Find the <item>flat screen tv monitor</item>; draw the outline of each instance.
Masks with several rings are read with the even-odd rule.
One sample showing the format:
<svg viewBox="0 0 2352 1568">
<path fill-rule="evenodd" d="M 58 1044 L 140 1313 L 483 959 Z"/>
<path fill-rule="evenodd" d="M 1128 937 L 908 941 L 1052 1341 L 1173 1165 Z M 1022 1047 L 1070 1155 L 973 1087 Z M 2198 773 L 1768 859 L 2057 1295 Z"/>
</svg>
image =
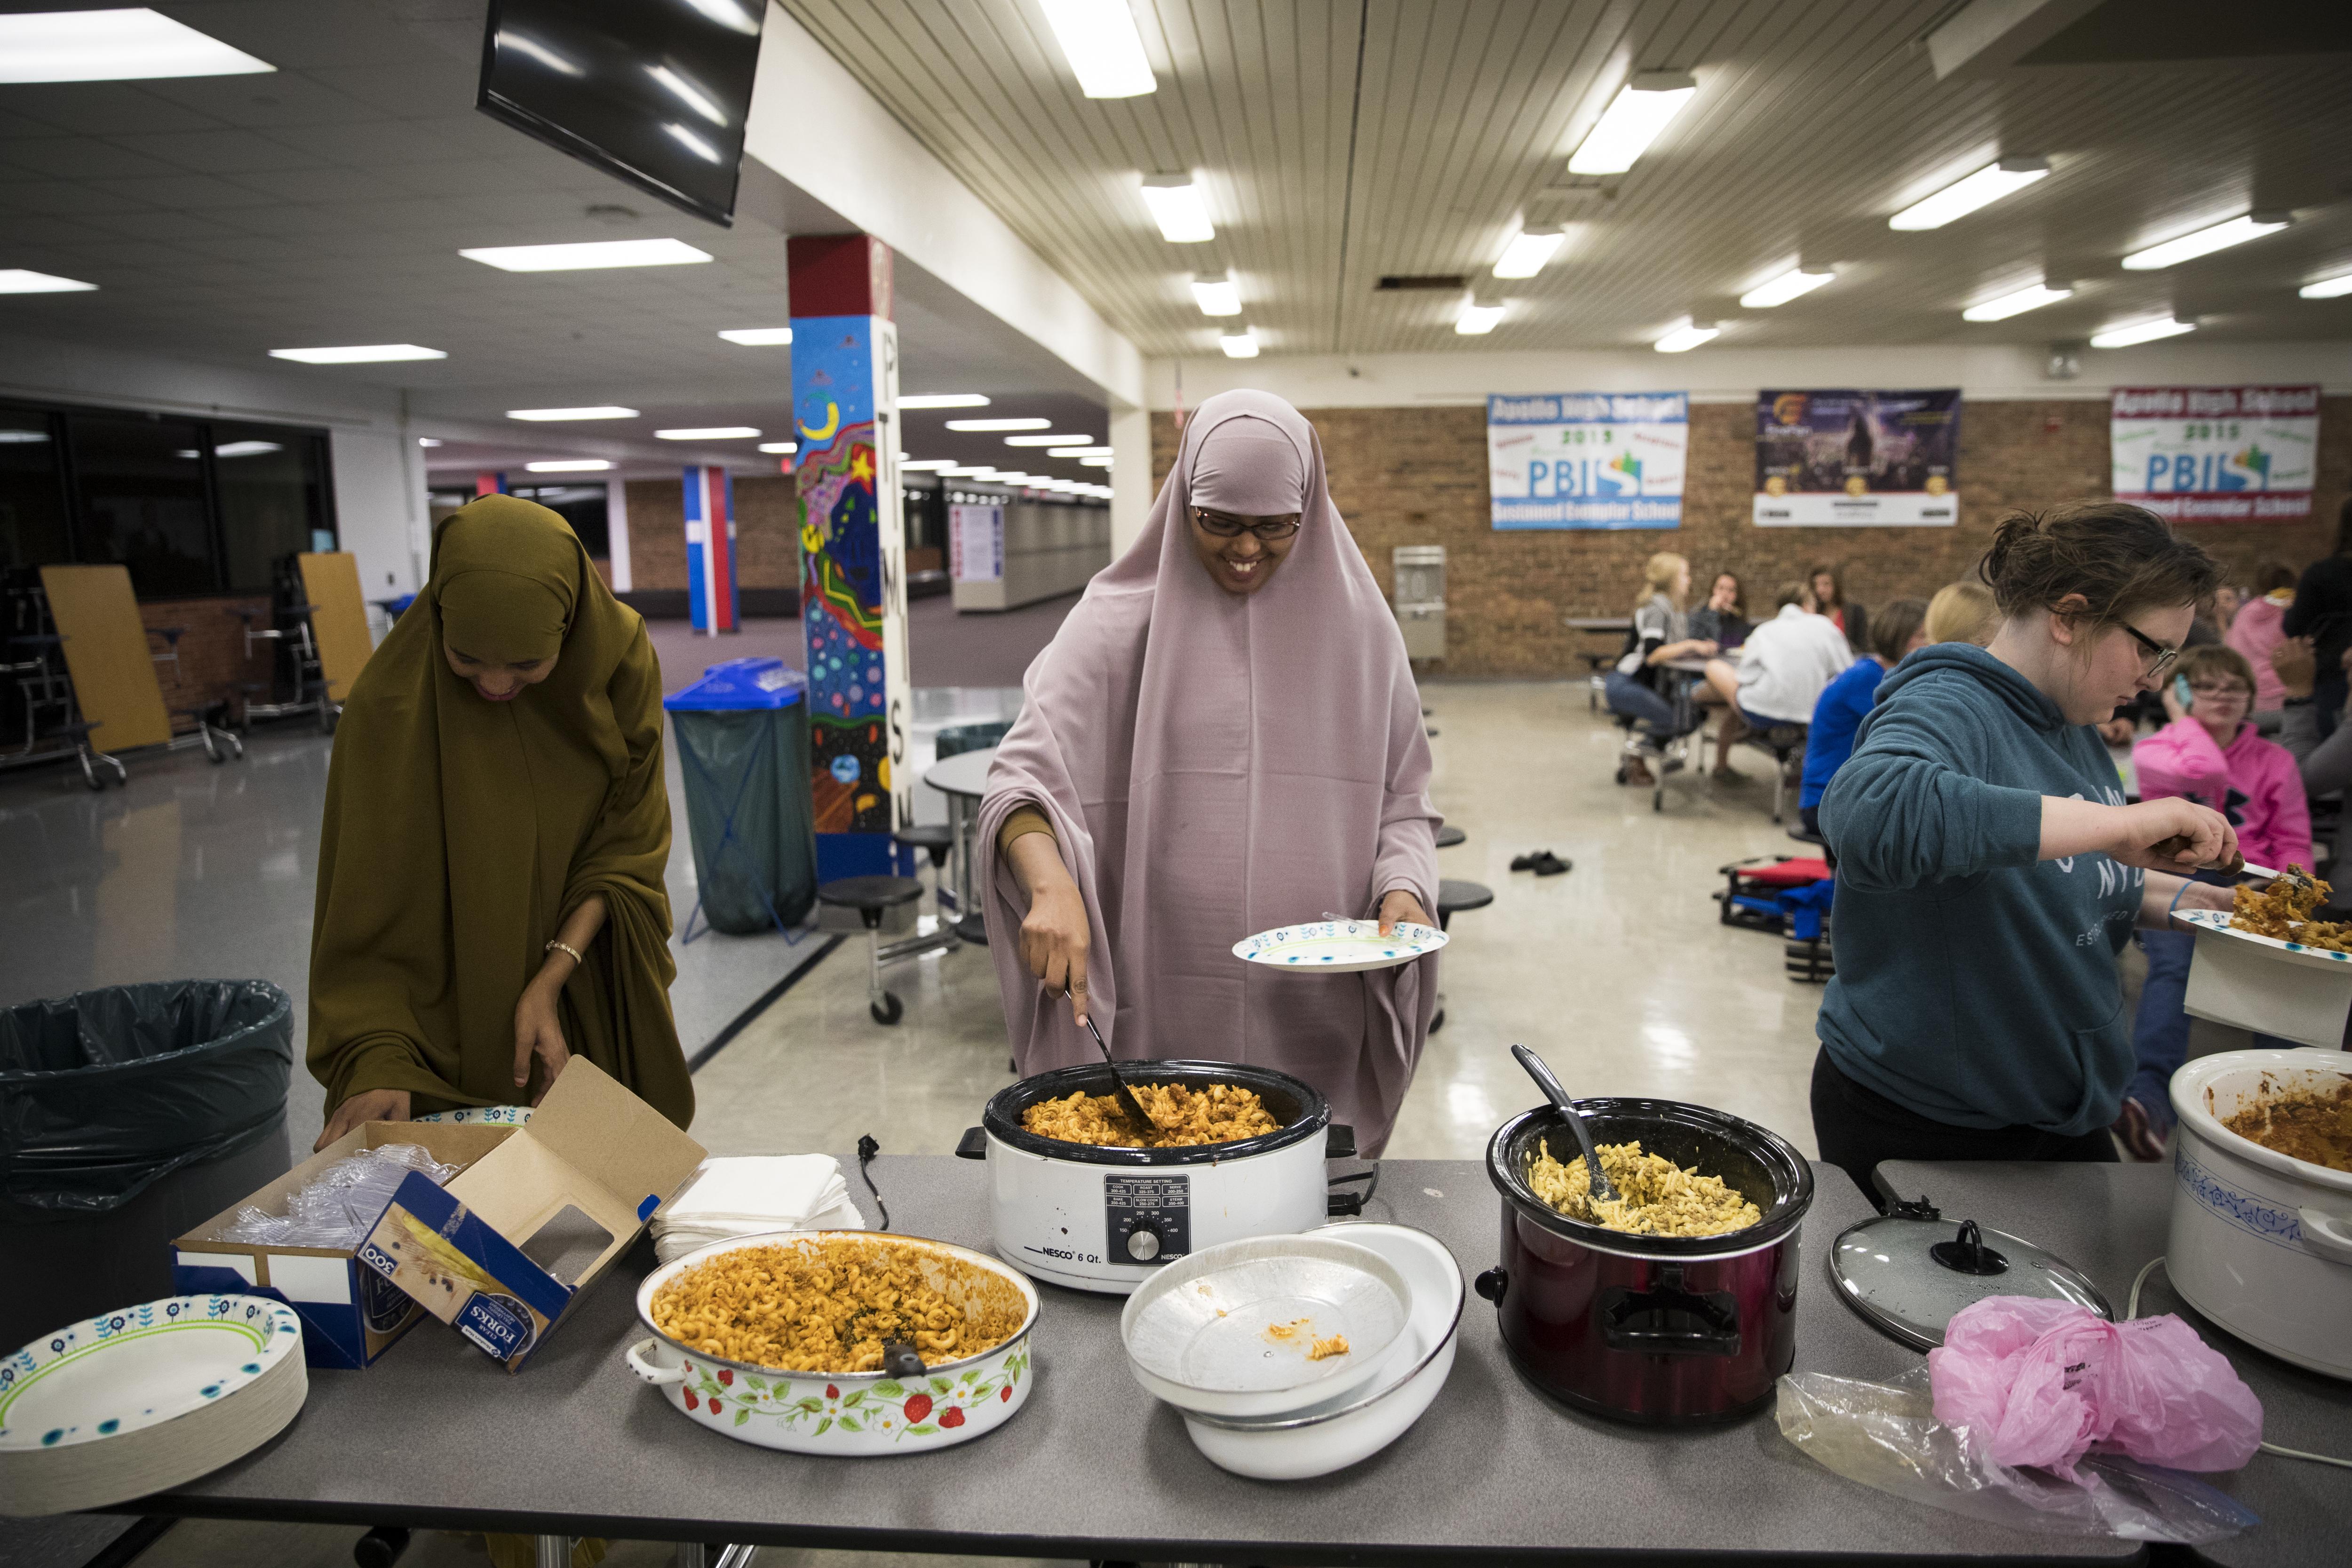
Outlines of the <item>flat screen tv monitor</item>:
<svg viewBox="0 0 2352 1568">
<path fill-rule="evenodd" d="M 744 132 L 757 61 L 765 0 L 490 0 L 478 108 L 555 147 L 714 223 L 731 226 Z"/>
</svg>

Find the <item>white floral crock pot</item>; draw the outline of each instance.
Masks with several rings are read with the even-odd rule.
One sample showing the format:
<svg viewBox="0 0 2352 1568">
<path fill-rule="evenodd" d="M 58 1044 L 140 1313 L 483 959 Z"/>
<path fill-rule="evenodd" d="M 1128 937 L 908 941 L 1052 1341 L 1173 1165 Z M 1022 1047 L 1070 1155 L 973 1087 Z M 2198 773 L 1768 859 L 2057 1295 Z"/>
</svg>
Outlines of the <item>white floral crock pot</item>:
<svg viewBox="0 0 2352 1568">
<path fill-rule="evenodd" d="M 625 1358 L 632 1371 L 693 1422 L 742 1442 L 793 1452 L 856 1457 L 924 1451 L 953 1446 L 984 1435 L 1009 1421 L 1024 1405 L 1034 1373 L 1031 1335 L 1041 1304 L 1036 1289 L 1024 1276 L 992 1257 L 953 1244 L 873 1232 L 800 1231 L 733 1238 L 698 1249 L 656 1269 L 638 1288 L 635 1310 L 649 1336 L 629 1346 Z M 708 1355 L 667 1336 L 654 1326 L 651 1307 L 656 1293 L 677 1274 L 729 1252 L 747 1247 L 820 1242 L 835 1237 L 888 1245 L 983 1272 L 1018 1292 L 1025 1306 L 1021 1326 L 1010 1339 L 982 1354 L 929 1367 L 919 1378 L 882 1373 L 816 1373 L 782 1372 Z M 954 1300 L 956 1279 L 942 1269 L 942 1291 Z"/>
</svg>

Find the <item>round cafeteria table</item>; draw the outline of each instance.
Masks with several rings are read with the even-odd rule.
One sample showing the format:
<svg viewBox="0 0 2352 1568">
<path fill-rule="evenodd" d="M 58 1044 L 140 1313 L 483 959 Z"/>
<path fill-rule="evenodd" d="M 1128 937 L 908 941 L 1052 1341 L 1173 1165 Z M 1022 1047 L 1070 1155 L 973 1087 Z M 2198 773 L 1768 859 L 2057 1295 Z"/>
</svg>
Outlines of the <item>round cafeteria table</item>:
<svg viewBox="0 0 2352 1568">
<path fill-rule="evenodd" d="M 1439 848 L 1454 847 L 1466 841 L 1466 831 L 1450 824 L 1439 826 L 1435 836 L 1435 847 Z"/>
<path fill-rule="evenodd" d="M 938 762 L 924 773 L 924 782 L 945 795 L 957 847 L 956 900 L 957 919 L 953 926 L 961 940 L 986 946 L 984 921 L 973 887 L 973 851 L 972 836 L 995 747 L 963 752 Z"/>
</svg>

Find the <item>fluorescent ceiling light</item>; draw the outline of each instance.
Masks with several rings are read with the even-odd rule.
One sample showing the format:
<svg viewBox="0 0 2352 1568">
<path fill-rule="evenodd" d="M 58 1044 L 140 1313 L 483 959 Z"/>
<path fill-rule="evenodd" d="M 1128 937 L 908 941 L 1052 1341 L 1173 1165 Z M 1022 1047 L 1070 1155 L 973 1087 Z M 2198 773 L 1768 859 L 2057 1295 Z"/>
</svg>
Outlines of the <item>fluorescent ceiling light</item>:
<svg viewBox="0 0 2352 1568">
<path fill-rule="evenodd" d="M 607 471 L 613 468 L 613 463 L 607 459 L 580 458 L 528 462 L 525 467 L 528 471 L 537 473 L 589 472 Z"/>
<path fill-rule="evenodd" d="M 2196 330 L 2195 323 L 2179 321 L 2168 317 L 2114 327 L 2094 334 L 2089 339 L 2091 346 L 2097 348 L 2117 348 L 2135 345 L 2187 333 Z"/>
<path fill-rule="evenodd" d="M 0 268 L 0 293 L 34 293 L 95 290 L 98 285 L 22 268 Z M 8 19 L 0 16 L 0 23 Z"/>
<path fill-rule="evenodd" d="M 1569 172 L 1579 174 L 1614 174 L 1628 171 L 1695 93 L 1696 82 L 1685 73 L 1638 73 L 1620 91 L 1570 159 Z"/>
<path fill-rule="evenodd" d="M 416 443 L 420 447 L 428 448 L 437 447 L 444 444 L 441 438 L 426 437 L 419 437 Z"/>
<path fill-rule="evenodd" d="M 901 471 L 946 473 L 956 468 L 957 465 L 950 459 L 912 459 L 901 461 Z"/>
<path fill-rule="evenodd" d="M 2326 299 L 2339 297 L 2352 292 L 2352 271 L 2341 275 L 2309 284 L 2299 289 L 2299 297 L 2305 299 Z"/>
<path fill-rule="evenodd" d="M 648 75 L 693 112 L 711 123 L 723 128 L 730 123 L 729 116 L 713 100 L 667 65 L 653 65 L 646 68 Z"/>
<path fill-rule="evenodd" d="M 1092 446 L 1055 447 L 1049 450 L 1047 456 L 1056 458 L 1066 458 L 1094 457 L 1110 457 L 1115 449 L 1106 445 Z"/>
<path fill-rule="evenodd" d="M 722 153 L 707 140 L 684 125 L 675 122 L 665 122 L 661 127 L 664 132 L 698 156 L 713 163 L 722 162 Z"/>
<path fill-rule="evenodd" d="M 728 426 L 678 428 L 657 430 L 653 433 L 656 438 L 667 440 L 719 440 L 757 438 L 762 432 L 754 426 Z"/>
<path fill-rule="evenodd" d="M 1505 305 L 1499 301 L 1481 301 L 1474 299 L 1465 302 L 1454 322 L 1454 330 L 1459 335 L 1481 335 L 1492 331 L 1505 314 Z"/>
<path fill-rule="evenodd" d="M 1155 92 L 1157 83 L 1127 0 L 1041 0 L 1050 28 L 1078 80 L 1084 96 L 1092 99 L 1120 99 Z"/>
<path fill-rule="evenodd" d="M 1114 459 L 1109 456 L 1081 458 L 1077 460 L 1081 466 L 1108 468 L 1113 466 Z"/>
<path fill-rule="evenodd" d="M 789 326 L 744 329 L 721 330 L 716 334 L 727 342 L 746 346 L 768 346 L 789 345 L 793 341 L 793 331 Z"/>
<path fill-rule="evenodd" d="M 785 455 L 797 453 L 797 443 L 791 441 L 761 443 L 757 449 L 761 452 L 770 454 Z"/>
<path fill-rule="evenodd" d="M 270 357 L 314 364 L 354 363 L 446 359 L 446 352 L 407 343 L 268 350 Z"/>
<path fill-rule="evenodd" d="M 1963 310 L 1964 320 L 1980 322 L 1996 321 L 2069 298 L 2074 290 L 2070 287 L 2053 287 L 2043 283 L 2037 283 Z"/>
<path fill-rule="evenodd" d="M 1181 244 L 1204 242 L 1214 238 L 1214 230 L 1200 187 L 1190 174 L 1150 174 L 1141 177 L 1141 190 L 1146 204 L 1167 242 Z"/>
<path fill-rule="evenodd" d="M 503 270 L 527 272 L 690 264 L 713 261 L 713 256 L 674 238 L 646 239 L 465 248 L 458 255 Z"/>
<path fill-rule="evenodd" d="M 274 72 L 278 68 L 147 7 L 0 15 L 0 83 L 43 83 L 200 77 Z"/>
<path fill-rule="evenodd" d="M 584 68 L 537 39 L 524 35 L 502 29 L 496 35 L 496 46 L 502 52 L 510 50 L 524 56 L 562 75 L 572 77 L 584 76 Z"/>
<path fill-rule="evenodd" d="M 900 409 L 931 409 L 988 406 L 991 400 L 983 395 L 971 394 L 903 395 L 898 402 Z"/>
<path fill-rule="evenodd" d="M 235 458 L 264 455 L 283 450 L 281 444 L 257 440 L 230 441 L 215 447 L 213 455 L 218 458 Z M 194 449 L 178 451 L 175 456 L 184 458 L 194 458 L 199 455 Z"/>
<path fill-rule="evenodd" d="M 1194 276 L 1191 287 L 1202 313 L 1213 317 L 1227 317 L 1241 313 L 1242 306 L 1237 285 L 1229 273 L 1201 273 Z"/>
<path fill-rule="evenodd" d="M 47 432 L 25 429 L 0 429 L 0 445 L 15 445 L 46 443 L 51 438 Z"/>
<path fill-rule="evenodd" d="M 2005 159 L 1979 169 L 1891 216 L 1889 227 L 1907 231 L 1937 229 L 2045 177 L 2050 171 L 2046 160 L 2032 158 Z"/>
<path fill-rule="evenodd" d="M 1696 348 L 1718 336 L 1721 330 L 1719 326 L 1686 322 L 1654 341 L 1654 348 L 1660 353 L 1682 353 Z"/>
<path fill-rule="evenodd" d="M 1092 443 L 1093 437 L 1081 434 L 1049 434 L 1045 435 L 1024 435 L 1006 437 L 1006 445 L 1015 447 L 1063 447 Z"/>
<path fill-rule="evenodd" d="M 1536 276 L 1549 261 L 1566 236 L 1563 227 L 1553 226 L 1523 228 L 1512 237 L 1492 269 L 1494 276 L 1506 279 L 1523 279 Z"/>
<path fill-rule="evenodd" d="M 995 432 L 1050 429 L 1052 421 L 1043 418 L 1023 417 L 954 419 L 944 421 L 946 429 L 961 432 Z"/>
<path fill-rule="evenodd" d="M 2286 228 L 2292 220 L 2284 214 L 2244 215 L 2123 257 L 2121 265 L 2128 270 L 2158 270 Z"/>
<path fill-rule="evenodd" d="M 1834 271 L 1809 273 L 1800 268 L 1793 268 L 1741 295 L 1739 302 L 1743 308 L 1766 309 L 1782 305 L 1834 279 Z"/>
<path fill-rule="evenodd" d="M 1220 335 L 1221 349 L 1227 357 L 1241 359 L 1256 357 L 1259 353 L 1259 345 L 1253 330 L 1245 326 L 1240 332 Z"/>
<path fill-rule="evenodd" d="M 760 16 L 746 11 L 736 0 L 684 0 L 687 5 L 708 19 L 732 31 L 750 37 L 756 37 L 761 29 Z"/>
<path fill-rule="evenodd" d="M 638 410 L 616 405 L 595 405 L 578 407 L 508 410 L 507 416 L 515 419 L 538 422 L 630 418 L 638 416 Z"/>
</svg>

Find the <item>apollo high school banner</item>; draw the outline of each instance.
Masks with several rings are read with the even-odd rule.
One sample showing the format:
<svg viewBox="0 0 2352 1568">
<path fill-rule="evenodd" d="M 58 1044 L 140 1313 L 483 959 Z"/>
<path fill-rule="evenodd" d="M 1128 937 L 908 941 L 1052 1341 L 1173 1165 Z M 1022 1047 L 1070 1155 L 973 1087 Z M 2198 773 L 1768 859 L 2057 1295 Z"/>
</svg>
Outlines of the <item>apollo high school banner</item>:
<svg viewBox="0 0 2352 1568">
<path fill-rule="evenodd" d="M 2116 499 L 2137 504 L 2173 521 L 2238 521 L 2302 518 L 2309 515 L 2317 443 L 2320 387 L 2302 386 L 2117 388 L 2113 392 L 2111 416 L 2112 489 Z"/>
<path fill-rule="evenodd" d="M 1677 528 L 1680 521 L 1688 440 L 1687 395 L 1675 394 L 1568 394 L 1489 397 L 1488 438 L 1492 527 L 1497 530 Z"/>
<path fill-rule="evenodd" d="M 1953 526 L 1957 521 L 1956 463 L 1961 398 L 1958 389 L 1916 391 L 1763 391 L 1758 396 L 1753 521 L 1761 526 L 1885 525 Z"/>
</svg>

